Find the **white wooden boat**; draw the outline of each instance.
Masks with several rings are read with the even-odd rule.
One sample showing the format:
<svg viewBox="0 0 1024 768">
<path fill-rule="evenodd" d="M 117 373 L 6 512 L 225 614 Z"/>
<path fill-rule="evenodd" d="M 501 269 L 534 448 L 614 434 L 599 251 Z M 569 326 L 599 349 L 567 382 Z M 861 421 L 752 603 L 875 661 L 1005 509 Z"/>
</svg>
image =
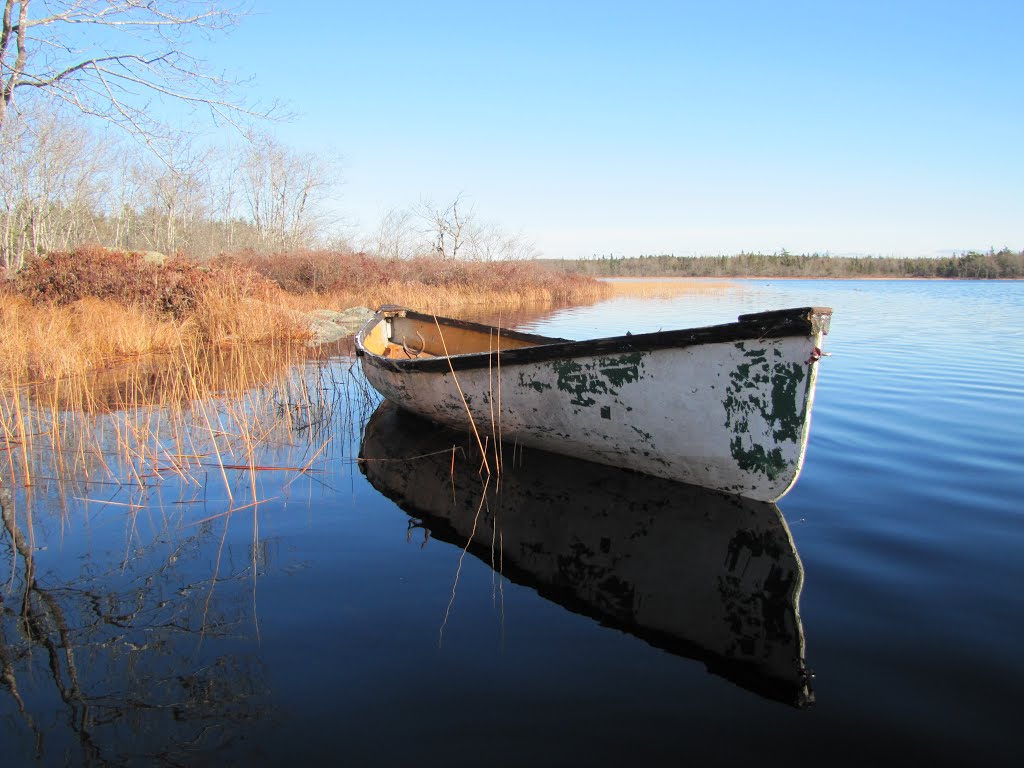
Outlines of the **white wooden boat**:
<svg viewBox="0 0 1024 768">
<path fill-rule="evenodd" d="M 515 464 L 497 479 L 480 475 L 472 435 L 448 431 L 385 401 L 369 419 L 360 448 L 360 469 L 373 486 L 395 502 L 413 518 L 397 535 L 408 536 L 421 528 L 424 544 L 435 538 L 466 550 L 510 580 L 535 590 L 545 599 L 623 631 L 668 652 L 703 662 L 708 670 L 762 696 L 802 708 L 814 702 L 798 603 L 805 575 L 785 519 L 774 505 L 527 448 L 517 453 Z"/>
<path fill-rule="evenodd" d="M 794 484 L 804 461 L 822 337 L 828 331 L 831 309 L 807 307 L 743 315 L 736 323 L 583 341 L 541 337 L 385 305 L 362 329 L 355 340 L 367 379 L 385 398 L 434 422 L 478 433 L 481 445 L 494 445 L 503 440 L 766 501 L 780 499 Z"/>
</svg>

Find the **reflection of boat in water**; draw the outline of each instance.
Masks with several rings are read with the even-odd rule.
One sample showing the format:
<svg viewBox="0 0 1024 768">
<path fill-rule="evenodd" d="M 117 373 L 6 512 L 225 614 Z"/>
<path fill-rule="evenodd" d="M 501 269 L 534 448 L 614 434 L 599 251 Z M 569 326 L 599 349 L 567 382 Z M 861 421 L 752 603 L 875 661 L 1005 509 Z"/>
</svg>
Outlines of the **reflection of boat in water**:
<svg viewBox="0 0 1024 768">
<path fill-rule="evenodd" d="M 385 401 L 367 423 L 361 451 L 361 469 L 373 485 L 426 525 L 434 537 L 464 546 L 487 563 L 492 563 L 492 542 L 500 541 L 503 574 L 565 607 L 621 629 L 665 650 L 704 661 L 709 670 L 757 693 L 803 708 L 813 700 L 804 655 L 804 637 L 797 607 L 804 573 L 787 526 L 777 506 L 533 450 L 495 481 L 483 482 L 465 434 L 446 431 Z M 513 449 L 506 448 L 506 466 Z"/>
</svg>

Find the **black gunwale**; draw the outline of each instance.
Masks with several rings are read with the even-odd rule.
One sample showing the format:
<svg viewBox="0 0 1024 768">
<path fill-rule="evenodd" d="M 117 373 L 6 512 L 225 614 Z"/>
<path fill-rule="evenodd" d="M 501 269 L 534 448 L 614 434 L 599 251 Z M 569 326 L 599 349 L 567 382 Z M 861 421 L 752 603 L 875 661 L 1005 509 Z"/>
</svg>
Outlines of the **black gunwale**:
<svg viewBox="0 0 1024 768">
<path fill-rule="evenodd" d="M 584 357 L 617 355 L 671 348 L 683 348 L 697 345 L 794 336 L 810 336 L 819 330 L 826 333 L 832 309 L 820 307 L 802 307 L 741 315 L 736 322 L 704 327 L 578 341 L 525 334 L 477 323 L 421 313 L 410 310 L 387 307 L 380 309 L 358 334 L 356 340 L 357 352 L 374 366 L 392 371 L 432 373 L 484 368 L 499 365 L 506 366 Z M 490 352 L 478 352 L 423 358 L 400 359 L 383 357 L 366 350 L 363 342 L 368 333 L 379 323 L 396 315 L 433 323 L 435 319 L 439 326 L 498 333 L 507 338 L 536 342 L 534 346 Z"/>
</svg>

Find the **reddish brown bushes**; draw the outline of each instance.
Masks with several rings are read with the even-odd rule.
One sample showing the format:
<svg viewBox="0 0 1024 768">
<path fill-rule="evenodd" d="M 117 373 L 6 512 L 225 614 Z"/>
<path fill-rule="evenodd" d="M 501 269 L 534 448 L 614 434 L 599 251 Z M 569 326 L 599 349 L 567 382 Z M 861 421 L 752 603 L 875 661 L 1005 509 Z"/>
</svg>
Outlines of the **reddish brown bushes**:
<svg viewBox="0 0 1024 768">
<path fill-rule="evenodd" d="M 391 278 L 388 262 L 370 257 L 363 253 L 331 251 L 306 251 L 281 253 L 238 252 L 219 257 L 213 263 L 220 266 L 249 269 L 271 280 L 281 288 L 291 293 L 324 293 L 342 290 L 352 290 L 368 283 L 387 283 Z"/>
<path fill-rule="evenodd" d="M 361 253 L 330 251 L 303 251 L 277 254 L 237 253 L 217 259 L 217 264 L 250 269 L 268 278 L 290 293 L 321 293 L 365 291 L 374 292 L 393 284 L 421 285 L 444 290 L 472 288 L 479 292 L 508 293 L 531 293 L 540 288 L 547 289 L 556 300 L 567 300 L 594 282 L 591 278 L 549 269 L 531 261 L 508 261 L 474 262 L 423 256 L 410 259 L 380 259 Z"/>
<path fill-rule="evenodd" d="M 69 252 L 55 252 L 31 260 L 18 274 L 13 284 L 14 290 L 35 302 L 45 302 L 63 306 L 87 297 L 112 300 L 124 305 L 134 305 L 178 318 L 184 317 L 195 309 L 202 296 L 212 287 L 230 286 L 241 297 L 250 296 L 264 299 L 273 289 L 272 283 L 254 272 L 235 265 L 223 265 L 207 268 L 178 255 L 161 264 L 148 261 L 139 253 L 114 251 L 94 246 L 84 246 Z"/>
<path fill-rule="evenodd" d="M 251 315 L 252 299 L 274 307 L 342 306 L 412 302 L 411 306 L 429 306 L 447 310 L 484 303 L 506 306 L 535 302 L 566 302 L 597 299 L 608 288 L 588 277 L 552 270 L 532 261 L 473 262 L 424 256 L 411 259 L 378 259 L 359 252 L 313 251 L 272 254 L 244 253 L 224 256 L 202 265 L 180 256 L 156 264 L 140 254 L 112 251 L 98 247 L 81 247 L 71 252 L 57 252 L 30 261 L 13 282 L 14 290 L 36 304 L 49 304 L 60 307 L 91 297 L 175 319 L 201 321 L 207 316 Z"/>
</svg>

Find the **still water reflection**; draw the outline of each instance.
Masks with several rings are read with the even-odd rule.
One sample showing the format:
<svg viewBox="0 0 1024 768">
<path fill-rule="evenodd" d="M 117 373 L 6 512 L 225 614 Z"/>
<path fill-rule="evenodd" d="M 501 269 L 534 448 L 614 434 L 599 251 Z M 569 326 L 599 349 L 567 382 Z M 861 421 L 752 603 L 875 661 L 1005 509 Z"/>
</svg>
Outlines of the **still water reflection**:
<svg viewBox="0 0 1024 768">
<path fill-rule="evenodd" d="M 40 567 L 32 518 L 19 517 L 10 488 L 0 488 L 4 545 L 9 546 L 0 625 L 0 662 L 4 693 L 5 746 L 17 764 L 30 758 L 49 764 L 120 763 L 130 755 L 133 760 L 180 764 L 233 742 L 241 724 L 267 716 L 266 681 L 258 657 L 225 653 L 218 640 L 249 632 L 247 610 L 226 598 L 246 575 L 237 563 L 211 573 L 206 550 L 215 545 L 209 527 L 170 532 L 116 558 L 81 558 L 78 570 L 58 574 Z M 59 537 L 47 538 L 43 549 L 59 545 Z"/>
<path fill-rule="evenodd" d="M 84 413 L 55 392 L 23 437 L 0 443 L 0 751 L 5 765 L 299 764 L 452 765 L 869 765 L 884 757 L 928 766 L 1015 765 L 1024 674 L 1019 648 L 1024 632 L 1024 324 L 1024 283 L 745 281 L 726 291 L 667 300 L 625 299 L 520 319 L 526 331 L 579 338 L 728 321 L 742 313 L 786 306 L 827 305 L 836 310 L 822 363 L 805 472 L 780 507 L 738 505 L 700 491 L 511 449 L 501 478 L 485 481 L 447 434 L 405 423 L 375 397 L 346 353 L 273 375 L 212 375 L 209 398 L 180 390 L 154 408 L 125 408 L 160 370 L 95 390 L 104 396 Z M 37 468 L 28 490 L 10 476 L 24 456 Z M 9 420 L 10 395 L 0 401 L 0 417 Z"/>
</svg>

